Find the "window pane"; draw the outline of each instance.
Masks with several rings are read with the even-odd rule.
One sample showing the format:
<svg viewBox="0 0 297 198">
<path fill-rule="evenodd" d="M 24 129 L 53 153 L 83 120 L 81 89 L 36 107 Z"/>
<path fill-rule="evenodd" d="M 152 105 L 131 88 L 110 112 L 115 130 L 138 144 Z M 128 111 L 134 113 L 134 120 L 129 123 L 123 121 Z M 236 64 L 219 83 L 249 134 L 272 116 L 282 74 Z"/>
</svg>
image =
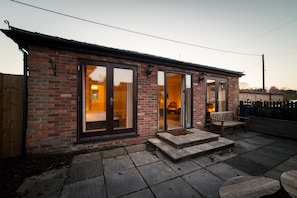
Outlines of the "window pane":
<svg viewBox="0 0 297 198">
<path fill-rule="evenodd" d="M 100 130 L 106 130 L 106 68 L 102 66 L 86 65 L 84 69 L 83 92 L 83 97 L 84 101 L 83 106 L 84 113 L 83 114 L 83 126 L 84 132 L 94 132 Z"/>
<path fill-rule="evenodd" d="M 113 106 L 114 110 L 113 121 L 114 128 L 132 128 L 133 126 L 133 70 L 128 69 L 116 68 L 114 70 L 114 97 Z"/>
<path fill-rule="evenodd" d="M 226 111 L 226 81 L 219 81 L 218 88 L 218 109 L 219 113 L 221 111 Z"/>
<path fill-rule="evenodd" d="M 216 111 L 215 106 L 216 106 L 215 103 L 215 80 L 212 80 L 208 79 L 207 82 L 207 112 L 214 112 Z"/>
<path fill-rule="evenodd" d="M 186 101 L 186 127 L 191 127 L 192 120 L 191 120 L 192 104 L 191 100 L 192 96 L 191 93 L 192 95 L 191 89 L 192 91 L 191 86 L 192 82 L 191 81 L 191 75 L 186 75 L 186 97 L 185 95 Z"/>
<path fill-rule="evenodd" d="M 164 130 L 164 117 L 165 111 L 164 104 L 164 96 L 165 92 L 164 87 L 164 72 L 162 71 L 158 71 L 158 101 L 159 117 L 159 130 Z"/>
</svg>

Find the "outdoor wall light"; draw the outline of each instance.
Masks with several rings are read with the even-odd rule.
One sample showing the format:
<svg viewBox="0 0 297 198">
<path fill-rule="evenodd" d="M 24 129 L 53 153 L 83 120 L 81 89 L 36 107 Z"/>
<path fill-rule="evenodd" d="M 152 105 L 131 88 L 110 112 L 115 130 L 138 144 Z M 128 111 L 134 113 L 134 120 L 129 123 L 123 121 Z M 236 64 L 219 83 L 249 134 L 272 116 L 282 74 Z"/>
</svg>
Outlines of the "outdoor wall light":
<svg viewBox="0 0 297 198">
<path fill-rule="evenodd" d="M 199 83 L 205 79 L 205 76 L 204 78 L 205 74 L 206 73 L 202 72 L 199 74 L 198 84 Z"/>
<path fill-rule="evenodd" d="M 149 77 L 150 79 L 150 75 L 152 74 L 153 67 L 155 67 L 151 64 L 149 64 L 147 68 L 146 74 L 148 79 Z"/>
</svg>

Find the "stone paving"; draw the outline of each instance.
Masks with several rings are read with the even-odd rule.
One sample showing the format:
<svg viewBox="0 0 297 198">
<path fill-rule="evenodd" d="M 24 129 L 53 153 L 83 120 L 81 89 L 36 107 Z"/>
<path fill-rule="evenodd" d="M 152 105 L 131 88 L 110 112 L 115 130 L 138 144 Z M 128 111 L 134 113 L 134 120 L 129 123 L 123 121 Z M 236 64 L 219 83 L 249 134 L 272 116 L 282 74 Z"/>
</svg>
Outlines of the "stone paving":
<svg viewBox="0 0 297 198">
<path fill-rule="evenodd" d="M 70 166 L 64 167 L 58 170 L 52 170 L 39 175 L 27 178 L 17 191 L 20 196 L 25 197 L 94 197 L 110 198 L 117 197 L 134 198 L 139 197 L 143 198 L 164 197 L 219 197 L 218 193 L 220 188 L 226 180 L 236 176 L 257 175 L 261 175 L 279 180 L 280 175 L 285 171 L 293 169 L 297 169 L 297 141 L 273 137 L 252 132 L 245 133 L 240 131 L 226 130 L 225 137 L 235 141 L 235 147 L 204 156 L 197 157 L 177 163 L 172 162 L 159 152 L 152 153 L 147 151 L 145 144 L 124 147 L 103 151 L 78 155 L 74 157 Z"/>
</svg>

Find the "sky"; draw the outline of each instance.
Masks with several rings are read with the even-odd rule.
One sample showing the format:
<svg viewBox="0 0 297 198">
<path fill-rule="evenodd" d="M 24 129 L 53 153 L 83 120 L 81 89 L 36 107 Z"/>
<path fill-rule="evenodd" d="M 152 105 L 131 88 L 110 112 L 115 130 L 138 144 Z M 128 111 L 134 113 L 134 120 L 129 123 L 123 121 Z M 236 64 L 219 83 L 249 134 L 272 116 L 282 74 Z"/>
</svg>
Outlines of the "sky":
<svg viewBox="0 0 297 198">
<path fill-rule="evenodd" d="M 132 51 L 225 69 L 243 72 L 244 76 L 240 78 L 240 88 L 262 88 L 262 54 L 264 54 L 265 72 L 265 88 L 268 89 L 272 86 L 282 89 L 297 89 L 297 0 L 187 0 L 183 1 L 177 0 L 153 0 L 149 1 L 137 0 L 127 0 L 123 1 L 111 0 L 86 0 L 82 1 L 76 0 L 0 0 L 0 29 L 9 29 L 3 21 L 8 20 L 11 26 L 30 31 L 114 48 Z M 23 74 L 23 56 L 18 47 L 13 41 L 0 32 L 0 73 Z M 86 20 L 84 21 L 46 11 L 41 9 L 45 9 Z M 21 3 L 32 5 L 28 6 Z M 31 6 L 42 8 L 38 9 Z"/>
</svg>

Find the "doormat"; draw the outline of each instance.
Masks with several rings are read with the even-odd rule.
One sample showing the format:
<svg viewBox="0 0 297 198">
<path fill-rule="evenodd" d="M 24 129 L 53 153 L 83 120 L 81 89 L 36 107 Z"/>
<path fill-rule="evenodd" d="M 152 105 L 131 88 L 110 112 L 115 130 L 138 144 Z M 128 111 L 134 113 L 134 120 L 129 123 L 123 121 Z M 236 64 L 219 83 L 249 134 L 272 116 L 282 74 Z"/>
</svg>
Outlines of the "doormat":
<svg viewBox="0 0 297 198">
<path fill-rule="evenodd" d="M 176 130 L 171 130 L 167 132 L 175 136 L 184 135 L 193 133 L 193 132 L 188 131 L 185 129 L 180 129 Z"/>
</svg>

